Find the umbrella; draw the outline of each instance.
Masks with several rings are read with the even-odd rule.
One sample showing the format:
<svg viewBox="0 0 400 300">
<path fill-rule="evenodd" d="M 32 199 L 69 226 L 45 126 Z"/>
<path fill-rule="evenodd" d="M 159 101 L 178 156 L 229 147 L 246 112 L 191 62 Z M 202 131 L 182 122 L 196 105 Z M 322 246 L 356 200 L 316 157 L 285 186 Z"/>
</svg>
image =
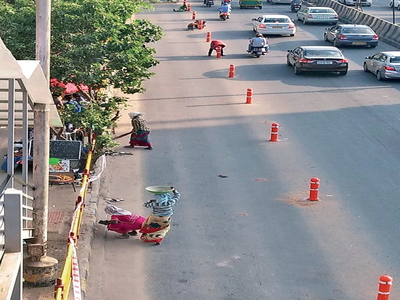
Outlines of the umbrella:
<svg viewBox="0 0 400 300">
<path fill-rule="evenodd" d="M 80 90 L 87 91 L 89 90 L 89 87 L 87 85 L 83 84 L 79 84 L 79 89 L 77 85 L 71 82 L 65 84 L 59 81 L 58 79 L 54 78 L 50 80 L 50 86 L 54 88 L 57 87 L 64 89 L 64 94 L 69 94 L 79 92 Z"/>
</svg>

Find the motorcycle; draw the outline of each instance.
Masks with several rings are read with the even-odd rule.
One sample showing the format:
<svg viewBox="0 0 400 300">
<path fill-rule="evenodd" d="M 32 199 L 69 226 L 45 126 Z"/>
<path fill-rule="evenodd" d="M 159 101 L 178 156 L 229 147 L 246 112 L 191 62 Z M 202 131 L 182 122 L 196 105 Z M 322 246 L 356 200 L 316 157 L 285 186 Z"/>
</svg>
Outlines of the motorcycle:
<svg viewBox="0 0 400 300">
<path fill-rule="evenodd" d="M 225 12 L 220 12 L 219 14 L 219 18 L 224 21 L 227 21 L 225 20 L 229 19 L 230 15 L 229 17 L 229 13 Z"/>
<path fill-rule="evenodd" d="M 296 13 L 300 10 L 301 6 L 301 3 L 296 3 L 292 2 L 291 5 L 291 11 L 295 13 Z"/>
<path fill-rule="evenodd" d="M 212 7 L 210 6 L 214 5 L 214 0 L 204 0 L 204 4 L 208 7 Z"/>
<path fill-rule="evenodd" d="M 262 55 L 263 55 L 267 52 L 265 48 L 266 47 L 253 47 L 251 51 L 250 50 L 250 54 L 254 57 L 258 58 Z"/>
</svg>

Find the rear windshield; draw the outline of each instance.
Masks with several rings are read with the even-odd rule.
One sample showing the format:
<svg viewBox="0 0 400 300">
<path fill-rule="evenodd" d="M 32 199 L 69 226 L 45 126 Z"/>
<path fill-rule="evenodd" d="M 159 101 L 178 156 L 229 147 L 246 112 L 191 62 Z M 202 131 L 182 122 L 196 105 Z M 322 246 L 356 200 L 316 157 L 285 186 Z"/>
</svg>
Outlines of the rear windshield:
<svg viewBox="0 0 400 300">
<path fill-rule="evenodd" d="M 398 57 L 391 57 L 390 60 L 391 63 L 400 63 L 400 56 L 396 56 Z"/>
<path fill-rule="evenodd" d="M 264 23 L 289 23 L 289 19 L 285 18 L 266 18 L 264 21 Z"/>
<path fill-rule="evenodd" d="M 310 9 L 309 12 L 312 13 L 333 13 L 335 12 L 331 9 Z"/>
<path fill-rule="evenodd" d="M 343 28 L 342 32 L 344 33 L 348 33 L 363 34 L 373 34 L 373 31 L 371 29 L 367 28 L 362 28 L 364 27 L 359 28 L 355 27 L 356 28 Z"/>
<path fill-rule="evenodd" d="M 334 50 L 307 50 L 304 52 L 304 56 L 307 57 L 326 57 L 341 58 L 342 56 L 343 55 L 339 52 Z"/>
</svg>

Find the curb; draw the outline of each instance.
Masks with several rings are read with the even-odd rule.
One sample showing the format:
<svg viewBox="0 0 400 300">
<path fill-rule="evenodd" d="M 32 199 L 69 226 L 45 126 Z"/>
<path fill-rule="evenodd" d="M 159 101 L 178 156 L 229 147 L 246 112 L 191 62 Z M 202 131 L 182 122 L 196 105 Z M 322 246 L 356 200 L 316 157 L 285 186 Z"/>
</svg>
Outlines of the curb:
<svg viewBox="0 0 400 300">
<path fill-rule="evenodd" d="M 80 230 L 80 236 L 77 249 L 78 255 L 78 260 L 80 275 L 82 298 L 86 298 L 87 285 L 90 268 L 91 247 L 94 237 L 94 230 L 96 222 L 97 217 L 98 199 L 101 183 L 103 177 L 101 177 L 97 180 L 92 182 L 91 185 L 90 194 L 88 193 L 86 199 L 83 217 Z M 96 163 L 94 170 L 97 175 L 100 171 L 100 167 Z"/>
</svg>

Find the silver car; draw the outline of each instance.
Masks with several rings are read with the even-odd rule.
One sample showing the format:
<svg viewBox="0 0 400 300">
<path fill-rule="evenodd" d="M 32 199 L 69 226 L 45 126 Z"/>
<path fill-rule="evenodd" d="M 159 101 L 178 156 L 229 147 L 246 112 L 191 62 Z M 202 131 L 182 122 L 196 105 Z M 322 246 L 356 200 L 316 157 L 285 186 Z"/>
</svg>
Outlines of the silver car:
<svg viewBox="0 0 400 300">
<path fill-rule="evenodd" d="M 286 15 L 275 15 L 271 14 L 269 15 L 263 15 L 257 18 L 252 18 L 253 24 L 253 31 L 260 33 L 264 35 L 287 35 L 294 36 L 296 31 L 296 27 L 293 21 Z"/>
<path fill-rule="evenodd" d="M 375 54 L 371 56 L 366 57 L 363 64 L 363 68 L 365 72 L 370 72 L 376 75 L 377 79 L 380 81 L 387 79 L 400 79 L 400 51 L 388 51 L 386 52 L 380 52 Z"/>
<path fill-rule="evenodd" d="M 301 8 L 297 13 L 297 18 L 299 21 L 303 21 L 303 24 L 312 23 L 330 23 L 336 25 L 338 22 L 338 15 L 332 8 L 328 7 L 308 7 L 304 6 L 306 7 L 301 7 Z"/>
</svg>

